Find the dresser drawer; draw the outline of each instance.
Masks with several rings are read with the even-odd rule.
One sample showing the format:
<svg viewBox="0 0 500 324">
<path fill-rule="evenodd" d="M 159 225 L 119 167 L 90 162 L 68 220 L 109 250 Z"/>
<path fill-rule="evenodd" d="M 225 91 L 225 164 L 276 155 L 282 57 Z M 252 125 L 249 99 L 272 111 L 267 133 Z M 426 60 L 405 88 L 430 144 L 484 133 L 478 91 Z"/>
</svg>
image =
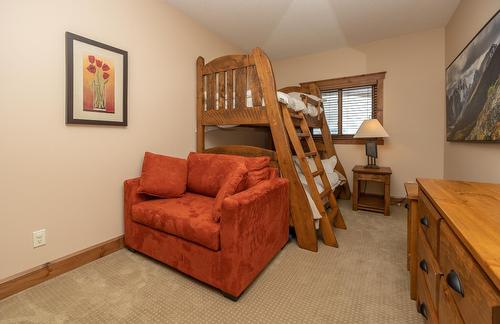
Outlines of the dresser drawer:
<svg viewBox="0 0 500 324">
<path fill-rule="evenodd" d="M 435 308 L 436 310 L 438 307 L 438 303 L 439 285 L 440 281 L 441 273 L 438 262 L 435 258 L 427 241 L 421 229 L 418 230 L 417 253 L 417 271 L 421 273 L 425 281 Z"/>
<path fill-rule="evenodd" d="M 451 297 L 457 306 L 463 320 L 467 323 L 493 323 L 494 319 L 498 317 L 498 308 L 494 312 L 494 308 L 500 306 L 500 294 L 483 272 L 479 266 L 455 235 L 447 224 L 442 222 L 440 232 L 440 256 L 439 261 L 443 272 L 442 285 L 446 285 L 449 289 Z"/>
<path fill-rule="evenodd" d="M 440 286 L 439 293 L 439 319 L 442 324 L 463 324 L 464 322 L 451 295 L 452 291 L 451 293 L 445 282 Z"/>
<path fill-rule="evenodd" d="M 424 318 L 426 323 L 434 324 L 434 323 L 438 324 L 438 319 L 437 314 L 433 305 L 433 302 L 425 282 L 425 278 L 420 270 L 417 274 L 417 296 L 416 300 L 417 310 Z"/>
<path fill-rule="evenodd" d="M 439 241 L 439 226 L 441 219 L 442 219 L 440 215 L 432 205 L 430 201 L 423 192 L 419 192 L 419 216 L 418 218 L 419 226 L 423 231 L 428 241 L 433 253 L 436 258 L 438 257 L 439 247 L 438 249 Z"/>
</svg>

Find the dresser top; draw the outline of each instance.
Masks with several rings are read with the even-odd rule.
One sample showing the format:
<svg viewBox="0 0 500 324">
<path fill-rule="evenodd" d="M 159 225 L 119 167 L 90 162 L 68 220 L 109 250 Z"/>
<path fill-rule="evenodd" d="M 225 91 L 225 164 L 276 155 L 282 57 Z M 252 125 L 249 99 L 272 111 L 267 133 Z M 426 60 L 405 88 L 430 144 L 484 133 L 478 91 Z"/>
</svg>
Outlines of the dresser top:
<svg viewBox="0 0 500 324">
<path fill-rule="evenodd" d="M 418 187 L 417 183 L 410 183 L 408 182 L 404 184 L 405 190 L 406 190 L 407 198 L 411 200 L 418 200 Z"/>
<path fill-rule="evenodd" d="M 500 184 L 428 179 L 416 179 L 423 191 L 460 239 L 500 291 Z"/>
</svg>

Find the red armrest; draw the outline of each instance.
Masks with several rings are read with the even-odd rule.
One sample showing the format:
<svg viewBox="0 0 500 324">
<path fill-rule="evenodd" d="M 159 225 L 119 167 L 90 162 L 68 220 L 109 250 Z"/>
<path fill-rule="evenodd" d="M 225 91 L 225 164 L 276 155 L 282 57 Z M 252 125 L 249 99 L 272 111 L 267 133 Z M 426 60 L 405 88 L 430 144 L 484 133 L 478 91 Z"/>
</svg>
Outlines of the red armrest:
<svg viewBox="0 0 500 324">
<path fill-rule="evenodd" d="M 136 178 L 132 179 L 124 180 L 124 220 L 125 242 L 126 246 L 128 237 L 127 233 L 130 229 L 130 222 L 132 222 L 131 215 L 132 206 L 143 201 L 151 199 L 147 196 L 143 194 L 138 193 L 139 181 L 140 178 Z"/>
<path fill-rule="evenodd" d="M 124 192 L 125 206 L 131 208 L 131 206 L 140 202 L 145 201 L 149 199 L 147 195 L 141 194 L 136 191 L 138 191 L 139 183 L 140 178 L 132 178 L 134 179 L 129 179 L 124 181 Z"/>
<path fill-rule="evenodd" d="M 288 240 L 288 217 L 289 207 L 288 180 L 281 178 L 274 178 L 260 183 L 242 192 L 226 198 L 223 203 L 222 210 L 220 237 L 221 248 L 220 269 L 219 275 L 223 278 L 221 290 L 238 297 L 242 292 L 265 267 L 277 253 L 281 250 Z"/>
<path fill-rule="evenodd" d="M 276 178 L 264 181 L 246 190 L 225 199 L 223 203 L 221 222 L 221 250 L 232 250 L 243 256 L 241 253 L 245 254 L 252 253 L 257 245 L 266 246 L 274 242 L 288 236 L 288 217 L 289 207 L 288 180 L 283 178 Z"/>
</svg>

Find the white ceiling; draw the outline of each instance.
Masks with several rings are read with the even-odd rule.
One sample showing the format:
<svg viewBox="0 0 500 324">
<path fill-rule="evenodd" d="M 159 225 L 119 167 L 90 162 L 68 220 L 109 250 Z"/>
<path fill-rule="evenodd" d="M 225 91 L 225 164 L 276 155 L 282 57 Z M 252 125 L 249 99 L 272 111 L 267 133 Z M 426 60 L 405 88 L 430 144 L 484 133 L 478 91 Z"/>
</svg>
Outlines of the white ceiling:
<svg viewBox="0 0 500 324">
<path fill-rule="evenodd" d="M 164 0 L 230 42 L 246 51 L 257 46 L 262 47 L 270 57 L 276 59 L 301 55 L 342 47 L 355 45 L 405 34 L 445 26 L 458 4 L 460 0 Z"/>
</svg>

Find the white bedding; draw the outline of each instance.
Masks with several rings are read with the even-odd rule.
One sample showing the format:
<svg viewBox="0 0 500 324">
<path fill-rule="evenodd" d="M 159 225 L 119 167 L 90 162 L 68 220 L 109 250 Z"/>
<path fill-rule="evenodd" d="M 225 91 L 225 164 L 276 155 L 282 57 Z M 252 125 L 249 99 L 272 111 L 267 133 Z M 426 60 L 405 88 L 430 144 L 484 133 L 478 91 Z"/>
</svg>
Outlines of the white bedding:
<svg viewBox="0 0 500 324">
<path fill-rule="evenodd" d="M 308 103 L 307 105 L 302 101 L 301 95 L 305 95 L 316 101 L 322 101 L 320 100 L 322 99 L 312 95 L 296 92 L 290 92 L 292 93 L 288 93 L 288 107 L 296 111 L 303 111 L 304 114 L 309 115 L 313 117 L 315 117 L 319 115 L 319 113 L 323 111 L 321 107 L 319 112 L 315 106 L 314 106 Z"/>
<path fill-rule="evenodd" d="M 313 200 L 311 196 L 309 186 L 300 166 L 300 163 L 297 156 L 293 156 L 294 163 L 300 180 L 306 192 L 309 204 L 311 207 L 313 218 L 315 222 L 315 227 L 319 229 L 319 220 L 322 217 Z M 328 159 L 322 160 L 323 167 L 328 178 L 332 189 L 333 190 L 343 182 L 341 181 L 345 181 L 345 177 L 334 169 L 336 165 L 337 161 L 336 155 Z M 319 192 L 322 192 L 324 189 L 321 179 L 319 177 L 315 177 L 315 182 Z M 309 166 L 312 172 L 316 171 L 316 166 L 312 158 L 308 158 Z"/>
<path fill-rule="evenodd" d="M 295 111 L 301 111 L 305 114 L 314 117 L 319 116 L 317 115 L 324 110 L 321 107 L 319 111 L 316 107 L 310 104 L 305 104 L 301 98 L 302 93 L 292 92 L 288 94 L 278 91 L 277 90 L 277 95 L 278 101 L 287 105 L 287 106 Z M 253 99 L 251 90 L 249 89 L 246 94 L 246 107 L 254 107 Z M 219 107 L 219 95 L 220 94 L 216 93 L 215 98 L 216 109 L 222 109 L 222 107 Z M 321 99 L 313 95 L 305 94 L 314 100 L 321 101 Z M 227 97 L 224 101 L 224 109 L 227 109 L 228 103 Z M 265 106 L 264 98 L 262 98 L 262 103 L 255 105 L 256 106 Z M 207 93 L 205 90 L 204 95 L 204 102 L 207 103 Z M 235 92 L 233 92 L 233 102 L 236 102 Z"/>
</svg>

